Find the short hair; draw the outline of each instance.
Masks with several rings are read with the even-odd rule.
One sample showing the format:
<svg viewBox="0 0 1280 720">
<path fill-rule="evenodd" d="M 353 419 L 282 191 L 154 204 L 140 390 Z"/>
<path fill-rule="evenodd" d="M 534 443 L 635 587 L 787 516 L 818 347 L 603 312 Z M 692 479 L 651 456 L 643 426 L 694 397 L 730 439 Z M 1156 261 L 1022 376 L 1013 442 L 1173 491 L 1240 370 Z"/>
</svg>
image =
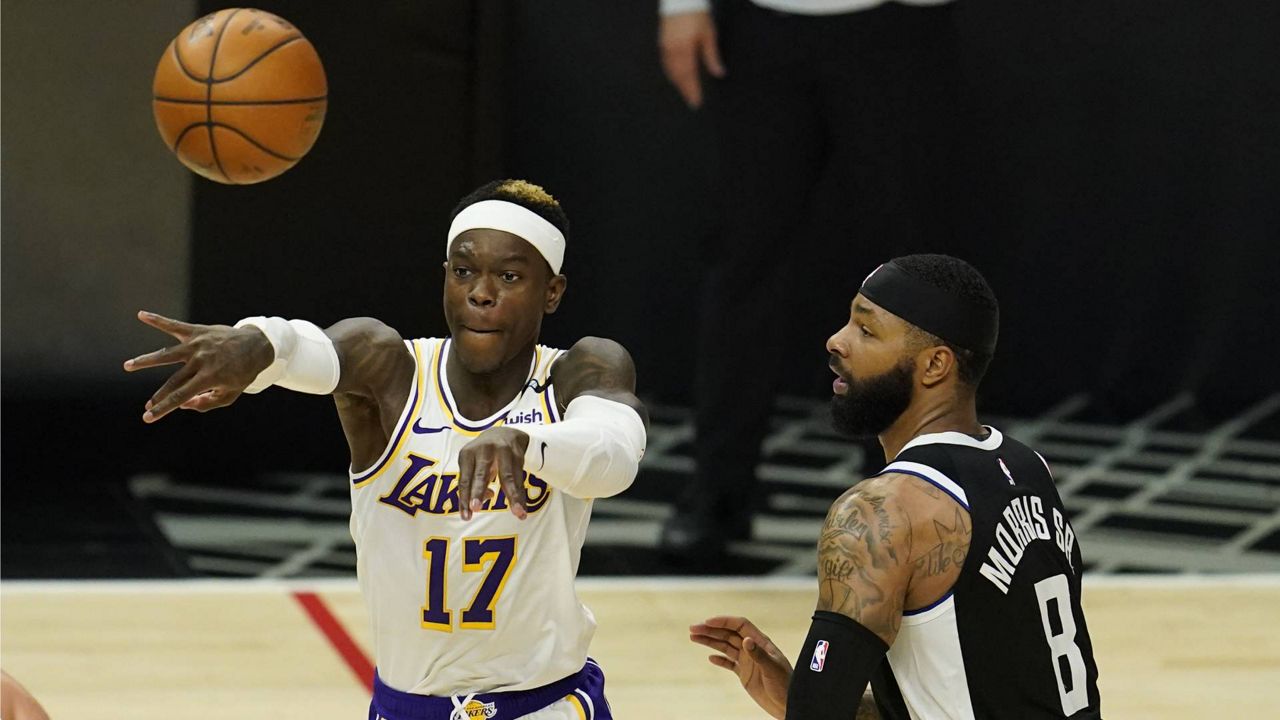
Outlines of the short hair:
<svg viewBox="0 0 1280 720">
<path fill-rule="evenodd" d="M 995 294 L 981 273 L 968 263 L 955 257 L 939 254 L 917 254 L 895 258 L 892 262 L 906 273 L 935 287 L 983 308 L 994 310 L 998 317 L 999 307 Z M 921 346 L 945 345 L 956 355 L 959 378 L 963 383 L 976 388 L 985 374 L 992 359 L 992 354 L 963 348 L 912 325 L 912 339 Z"/>
<path fill-rule="evenodd" d="M 559 230 L 567 242 L 569 238 L 569 221 L 559 202 L 542 187 L 521 179 L 506 179 L 489 182 L 477 189 L 462 199 L 454 208 L 450 216 L 450 221 L 467 207 L 478 202 L 489 200 L 503 200 L 523 207 L 535 213 L 549 222 Z"/>
</svg>

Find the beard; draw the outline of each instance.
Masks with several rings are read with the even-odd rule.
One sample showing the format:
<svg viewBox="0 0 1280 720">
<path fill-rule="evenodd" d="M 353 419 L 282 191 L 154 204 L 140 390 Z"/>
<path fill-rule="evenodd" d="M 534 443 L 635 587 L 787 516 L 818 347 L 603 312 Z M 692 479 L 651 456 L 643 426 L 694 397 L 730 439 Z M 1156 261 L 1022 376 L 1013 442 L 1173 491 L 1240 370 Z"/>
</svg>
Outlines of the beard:
<svg viewBox="0 0 1280 720">
<path fill-rule="evenodd" d="M 887 372 L 862 380 L 847 377 L 848 389 L 844 395 L 833 395 L 831 403 L 832 425 L 836 432 L 858 438 L 871 438 L 879 435 L 889 428 L 907 408 L 911 400 L 913 387 L 913 366 L 910 359 L 906 359 Z"/>
</svg>

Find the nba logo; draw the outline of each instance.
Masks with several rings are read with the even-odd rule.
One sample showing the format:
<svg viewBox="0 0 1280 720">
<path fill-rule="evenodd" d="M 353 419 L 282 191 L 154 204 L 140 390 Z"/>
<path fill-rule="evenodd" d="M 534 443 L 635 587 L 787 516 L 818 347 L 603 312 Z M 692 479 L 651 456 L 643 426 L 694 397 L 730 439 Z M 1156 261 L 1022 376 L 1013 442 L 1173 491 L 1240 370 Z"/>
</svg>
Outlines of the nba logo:
<svg viewBox="0 0 1280 720">
<path fill-rule="evenodd" d="M 816 672 L 821 672 L 824 667 L 829 645 L 828 641 L 820 640 L 816 644 L 810 665 L 810 669 Z"/>
<path fill-rule="evenodd" d="M 997 458 L 999 466 L 1008 479 L 1008 480 L 1011 485 L 1015 484 L 1013 476 L 1010 470 L 1007 465 L 1002 458 Z"/>
</svg>

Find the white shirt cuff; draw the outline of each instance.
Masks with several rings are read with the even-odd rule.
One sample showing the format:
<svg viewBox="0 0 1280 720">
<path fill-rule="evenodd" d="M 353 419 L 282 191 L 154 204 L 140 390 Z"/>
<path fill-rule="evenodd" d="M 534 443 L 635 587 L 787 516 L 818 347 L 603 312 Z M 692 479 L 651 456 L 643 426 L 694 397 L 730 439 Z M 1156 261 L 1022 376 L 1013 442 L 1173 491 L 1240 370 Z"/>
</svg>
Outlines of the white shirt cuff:
<svg viewBox="0 0 1280 720">
<path fill-rule="evenodd" d="M 710 8 L 709 4 L 709 0 L 659 0 L 659 14 L 662 16 L 667 16 L 684 13 L 697 12 L 709 12 Z"/>
</svg>

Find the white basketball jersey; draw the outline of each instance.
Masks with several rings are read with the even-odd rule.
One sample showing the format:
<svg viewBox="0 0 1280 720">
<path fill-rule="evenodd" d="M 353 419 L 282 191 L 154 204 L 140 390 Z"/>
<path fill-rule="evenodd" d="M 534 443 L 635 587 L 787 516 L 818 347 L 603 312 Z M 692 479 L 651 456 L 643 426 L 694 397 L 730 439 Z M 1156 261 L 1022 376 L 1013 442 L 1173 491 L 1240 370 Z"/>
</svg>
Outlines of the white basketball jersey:
<svg viewBox="0 0 1280 720">
<path fill-rule="evenodd" d="M 401 691 L 440 696 L 529 689 L 556 681 L 583 668 L 595 626 L 594 616 L 577 598 L 574 585 L 592 501 L 569 497 L 535 476 L 526 475 L 528 517 L 522 521 L 512 515 L 496 483 L 496 496 L 467 523 L 460 519 L 457 492 L 458 454 L 463 446 L 482 431 L 492 426 L 558 422 L 555 395 L 548 378 L 551 365 L 564 351 L 537 346 L 526 385 L 508 406 L 483 421 L 461 417 L 445 373 L 450 340 L 420 339 L 406 342 L 418 365 L 406 405 L 384 453 L 372 467 L 351 477 L 352 506 L 351 531 L 356 545 L 358 578 L 370 617 L 376 664 L 381 681 Z"/>
</svg>

